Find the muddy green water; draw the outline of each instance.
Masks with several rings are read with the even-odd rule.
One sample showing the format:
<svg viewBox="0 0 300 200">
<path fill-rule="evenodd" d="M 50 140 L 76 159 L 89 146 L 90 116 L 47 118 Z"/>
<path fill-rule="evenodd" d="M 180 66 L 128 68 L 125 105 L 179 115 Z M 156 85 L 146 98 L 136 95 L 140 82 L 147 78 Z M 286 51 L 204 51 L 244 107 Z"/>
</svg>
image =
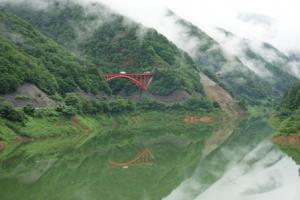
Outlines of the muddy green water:
<svg viewBox="0 0 300 200">
<path fill-rule="evenodd" d="M 0 167 L 0 200 L 111 200 L 157 200 L 161 199 L 176 200 L 218 200 L 222 199 L 229 200 L 300 200 L 300 180 L 298 176 L 298 166 L 269 142 L 273 130 L 268 127 L 264 119 L 258 118 L 246 120 L 236 129 L 230 139 L 204 159 L 200 159 L 203 146 L 201 141 L 193 143 L 186 141 L 178 136 L 170 135 L 154 138 L 145 138 L 137 140 L 131 140 L 122 145 L 110 145 L 108 140 L 104 146 L 101 138 L 94 137 L 75 150 L 67 150 L 59 158 L 51 155 L 28 159 L 19 154 L 1 162 Z M 147 147 L 152 153 L 153 165 L 140 165 L 123 168 L 112 167 L 107 163 L 111 160 L 116 161 L 130 160 L 145 144 L 147 140 Z"/>
</svg>

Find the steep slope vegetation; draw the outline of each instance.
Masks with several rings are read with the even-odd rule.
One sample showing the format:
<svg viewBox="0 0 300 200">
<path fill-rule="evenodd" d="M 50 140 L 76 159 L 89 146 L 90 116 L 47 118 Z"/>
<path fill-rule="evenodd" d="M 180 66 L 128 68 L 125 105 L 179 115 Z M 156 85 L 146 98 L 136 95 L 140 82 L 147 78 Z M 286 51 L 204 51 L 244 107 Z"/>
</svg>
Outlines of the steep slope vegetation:
<svg viewBox="0 0 300 200">
<path fill-rule="evenodd" d="M 45 9 L 36 9 L 24 4 L 20 4 L 4 5 L 5 9 L 27 20 L 34 26 L 64 46 L 78 56 L 88 60 L 99 67 L 102 71 L 109 72 L 117 72 L 122 71 L 133 72 L 154 71 L 154 78 L 149 89 L 151 93 L 162 95 L 166 95 L 170 94 L 176 90 L 185 90 L 190 93 L 199 92 L 203 92 L 197 74 L 195 65 L 192 60 L 187 54 L 180 50 L 163 36 L 152 29 L 148 29 L 126 18 L 116 14 L 103 6 L 98 4 L 91 4 L 81 5 L 67 1 L 50 1 L 48 5 Z M 135 87 L 125 81 L 116 80 L 112 82 L 111 86 L 114 92 L 118 92 L 125 88 L 125 92 L 135 91 Z"/>
<path fill-rule="evenodd" d="M 300 163 L 300 81 L 297 81 L 289 90 L 286 94 L 279 108 L 279 112 L 277 115 L 277 120 L 279 121 L 278 134 L 274 136 L 273 141 L 280 146 L 280 148 L 294 159 L 298 163 Z"/>
<path fill-rule="evenodd" d="M 296 52 L 290 52 L 288 55 L 289 63 L 288 68 L 291 73 L 296 75 L 299 79 L 300 77 L 300 52 L 294 51 Z"/>
<path fill-rule="evenodd" d="M 250 41 L 236 37 L 231 33 L 222 29 L 217 29 L 218 40 L 209 36 L 199 28 L 175 15 L 174 13 L 170 12 L 167 15 L 167 19 L 171 20 L 175 29 L 179 30 L 178 34 L 180 38 L 175 38 L 177 45 L 188 52 L 194 59 L 197 66 L 202 69 L 205 73 L 224 87 L 229 89 L 235 97 L 252 104 L 261 103 L 267 103 L 280 98 L 296 78 L 290 69 L 289 62 L 289 58 L 270 45 L 265 43 L 261 44 L 254 44 Z"/>
<path fill-rule="evenodd" d="M 1 10 L 0 11 L 0 73 L 0 93 L 6 93 L 14 91 L 18 86 L 26 82 L 35 84 L 42 90 L 51 95 L 58 93 L 62 94 L 80 89 L 89 92 L 95 93 L 102 90 L 109 91 L 108 86 L 101 77 L 99 70 L 93 65 L 79 60 L 69 53 L 55 42 L 45 36 L 35 29 L 29 24 L 22 20 Z"/>
<path fill-rule="evenodd" d="M 280 132 L 286 134 L 291 134 L 296 133 L 300 131 L 300 81 L 297 81 L 289 90 L 286 94 L 280 106 L 280 115 L 279 113 L 280 118 L 284 121 L 280 129 Z"/>
</svg>

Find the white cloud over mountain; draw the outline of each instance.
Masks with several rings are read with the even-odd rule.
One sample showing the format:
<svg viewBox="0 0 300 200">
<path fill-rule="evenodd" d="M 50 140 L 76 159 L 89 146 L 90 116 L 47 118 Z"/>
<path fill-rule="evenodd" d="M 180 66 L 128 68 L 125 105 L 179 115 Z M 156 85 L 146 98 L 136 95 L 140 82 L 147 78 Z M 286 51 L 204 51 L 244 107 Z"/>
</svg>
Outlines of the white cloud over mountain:
<svg viewBox="0 0 300 200">
<path fill-rule="evenodd" d="M 153 0 L 149 1 L 143 0 L 96 0 L 105 4 L 117 11 L 147 26 L 159 29 L 165 25 L 160 21 L 165 13 L 165 9 L 169 8 L 180 16 L 193 23 L 212 36 L 214 27 L 221 27 L 230 31 L 241 37 L 268 42 L 281 50 L 286 52 L 291 51 L 300 51 L 300 25 L 297 21 L 300 17 L 300 13 L 298 9 L 300 8 L 300 0 L 242 0 L 189 0 Z M 94 0 L 84 0 L 87 1 L 96 1 Z"/>
</svg>

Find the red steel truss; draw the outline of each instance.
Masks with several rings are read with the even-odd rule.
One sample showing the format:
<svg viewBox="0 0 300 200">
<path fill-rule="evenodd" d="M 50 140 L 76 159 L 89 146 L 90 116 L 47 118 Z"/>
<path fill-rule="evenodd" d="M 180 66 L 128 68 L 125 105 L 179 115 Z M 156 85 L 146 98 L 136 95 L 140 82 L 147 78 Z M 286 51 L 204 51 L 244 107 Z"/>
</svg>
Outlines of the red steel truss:
<svg viewBox="0 0 300 200">
<path fill-rule="evenodd" d="M 106 74 L 105 76 L 105 80 L 109 81 L 115 79 L 119 78 L 123 78 L 127 79 L 138 87 L 143 90 L 147 90 L 147 88 L 151 80 L 153 74 L 149 72 L 141 73 L 124 73 L 120 72 L 122 73 L 114 73 Z"/>
</svg>

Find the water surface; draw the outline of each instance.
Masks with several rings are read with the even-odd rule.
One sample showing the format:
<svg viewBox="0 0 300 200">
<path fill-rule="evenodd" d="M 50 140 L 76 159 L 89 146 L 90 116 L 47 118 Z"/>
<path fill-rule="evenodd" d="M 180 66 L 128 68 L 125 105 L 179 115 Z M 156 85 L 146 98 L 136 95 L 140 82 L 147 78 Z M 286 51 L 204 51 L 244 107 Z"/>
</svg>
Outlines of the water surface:
<svg viewBox="0 0 300 200">
<path fill-rule="evenodd" d="M 90 138 L 88 142 L 74 150 L 67 150 L 59 157 L 51 155 L 26 159 L 21 152 L 1 162 L 0 170 L 0 187 L 1 199 L 10 200 L 26 199 L 30 200 L 51 199 L 74 200 L 78 199 L 133 200 L 147 199 L 188 200 L 217 200 L 221 199 L 230 200 L 300 200 L 300 180 L 298 174 L 298 167 L 293 160 L 282 153 L 269 141 L 273 131 L 262 118 L 246 120 L 236 129 L 231 137 L 226 142 L 204 159 L 200 159 L 203 148 L 203 139 L 192 142 L 184 137 L 170 134 L 160 137 L 145 136 L 129 140 L 125 138 L 119 138 L 127 142 L 118 143 L 108 140 L 103 143 L 103 138 L 99 137 Z M 132 158 L 145 144 L 152 154 L 153 165 L 138 165 L 125 168 L 111 167 L 108 161 L 125 161 Z M 23 152 L 21 148 L 15 151 Z"/>
</svg>

